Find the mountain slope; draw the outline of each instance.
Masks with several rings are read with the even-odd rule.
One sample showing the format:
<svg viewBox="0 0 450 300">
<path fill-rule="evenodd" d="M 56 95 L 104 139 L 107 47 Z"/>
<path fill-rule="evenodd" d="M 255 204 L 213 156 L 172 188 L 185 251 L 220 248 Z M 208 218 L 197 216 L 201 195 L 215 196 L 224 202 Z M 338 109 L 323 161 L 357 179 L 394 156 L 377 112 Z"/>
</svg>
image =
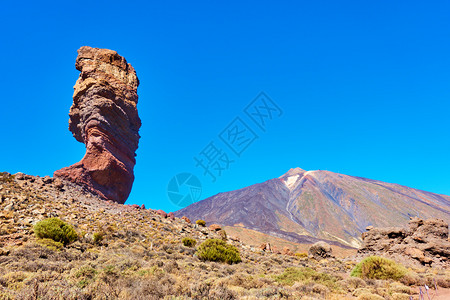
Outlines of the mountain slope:
<svg viewBox="0 0 450 300">
<path fill-rule="evenodd" d="M 411 215 L 423 218 L 434 217 L 450 221 L 450 197 L 431 193 L 398 185 L 364 178 L 356 177 L 325 171 L 307 171 L 296 168 L 277 178 L 241 189 L 216 195 L 177 211 L 175 215 L 180 216 L 185 215 L 192 219 L 203 219 L 208 222 L 213 222 L 229 226 L 239 226 L 301 243 L 311 243 L 321 238 L 357 248 L 361 243 L 361 233 L 370 225 L 382 227 L 391 226 L 399 226 L 407 221 Z"/>
</svg>

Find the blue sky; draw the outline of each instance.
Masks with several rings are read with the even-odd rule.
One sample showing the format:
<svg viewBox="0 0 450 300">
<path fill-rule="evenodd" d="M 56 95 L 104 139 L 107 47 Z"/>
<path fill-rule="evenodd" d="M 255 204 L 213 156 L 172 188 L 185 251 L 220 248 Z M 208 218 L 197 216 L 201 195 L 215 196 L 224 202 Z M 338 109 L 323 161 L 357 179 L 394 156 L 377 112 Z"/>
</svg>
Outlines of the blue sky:
<svg viewBox="0 0 450 300">
<path fill-rule="evenodd" d="M 172 211 L 180 209 L 167 198 L 167 185 L 175 174 L 187 172 L 197 176 L 202 185 L 202 199 L 217 193 L 236 189 L 279 176 L 296 166 L 309 170 L 321 169 L 396 183 L 433 192 L 450 195 L 450 122 L 450 4 L 447 0 L 428 3 L 421 1 L 241 1 L 135 1 L 117 2 L 113 1 L 17 2 L 4 2 L 0 14 L 2 71 L 0 75 L 2 102 L 0 113 L 0 170 L 44 176 L 80 160 L 84 154 L 84 145 L 75 141 L 68 129 L 68 114 L 72 101 L 73 86 L 79 74 L 74 67 L 77 49 L 82 45 L 116 50 L 134 66 L 140 80 L 138 110 L 143 123 L 135 171 L 136 180 L 128 203 L 144 204 L 148 207 Z M 237 116 L 259 137 L 238 157 L 220 140 L 219 135 Z M 234 161 L 214 183 L 194 161 L 211 141 Z M 263 90 L 284 112 L 267 121 L 265 133 L 245 114 L 244 109 Z"/>
</svg>

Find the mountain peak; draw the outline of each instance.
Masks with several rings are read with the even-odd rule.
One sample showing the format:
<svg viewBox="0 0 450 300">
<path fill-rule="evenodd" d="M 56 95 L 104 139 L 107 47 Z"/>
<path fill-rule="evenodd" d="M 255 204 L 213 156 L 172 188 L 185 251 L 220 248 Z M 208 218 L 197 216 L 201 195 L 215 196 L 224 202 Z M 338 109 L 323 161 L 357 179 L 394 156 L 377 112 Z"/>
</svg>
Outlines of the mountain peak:
<svg viewBox="0 0 450 300">
<path fill-rule="evenodd" d="M 297 175 L 301 175 L 305 173 L 306 171 L 298 167 L 296 168 L 292 168 L 286 173 L 281 176 L 280 177 L 280 178 L 285 177 L 287 177 Z"/>
</svg>

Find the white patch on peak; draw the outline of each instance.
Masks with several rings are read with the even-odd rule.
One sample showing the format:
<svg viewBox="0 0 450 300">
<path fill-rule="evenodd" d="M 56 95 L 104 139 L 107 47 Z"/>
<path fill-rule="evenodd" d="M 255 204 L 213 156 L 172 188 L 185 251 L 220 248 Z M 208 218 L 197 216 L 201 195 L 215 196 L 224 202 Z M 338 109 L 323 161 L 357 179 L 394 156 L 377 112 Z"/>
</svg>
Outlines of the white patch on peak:
<svg viewBox="0 0 450 300">
<path fill-rule="evenodd" d="M 309 175 L 313 176 L 315 171 L 306 171 L 304 174 L 304 176 Z"/>
<path fill-rule="evenodd" d="M 292 189 L 295 184 L 296 183 L 298 178 L 299 178 L 299 175 L 296 175 L 288 177 L 283 181 L 286 186 L 290 189 Z"/>
</svg>

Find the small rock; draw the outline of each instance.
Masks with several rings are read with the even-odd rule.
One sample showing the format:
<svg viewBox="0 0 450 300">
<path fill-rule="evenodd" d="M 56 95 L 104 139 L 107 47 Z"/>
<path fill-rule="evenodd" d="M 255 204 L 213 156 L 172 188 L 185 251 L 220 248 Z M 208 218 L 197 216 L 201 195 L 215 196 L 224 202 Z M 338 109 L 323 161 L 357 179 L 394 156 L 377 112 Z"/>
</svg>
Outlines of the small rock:
<svg viewBox="0 0 450 300">
<path fill-rule="evenodd" d="M 57 179 L 54 179 L 53 183 L 55 188 L 59 189 L 60 191 L 64 186 L 64 185 L 62 181 L 60 179 L 56 178 Z"/>
<path fill-rule="evenodd" d="M 187 217 L 185 216 L 184 215 L 181 219 L 190 224 L 191 224 L 191 220 Z"/>
<path fill-rule="evenodd" d="M 53 182 L 53 178 L 49 177 L 50 176 L 46 176 L 42 178 L 42 180 L 45 184 L 49 184 Z"/>
<path fill-rule="evenodd" d="M 268 252 L 272 252 L 273 250 L 270 244 L 271 243 L 264 243 L 260 245 L 259 248 L 264 251 Z"/>
<path fill-rule="evenodd" d="M 211 224 L 208 228 L 212 231 L 218 231 L 222 229 L 220 225 L 216 224 Z"/>
<path fill-rule="evenodd" d="M 168 218 L 172 219 L 170 220 L 175 220 L 175 216 L 173 212 L 171 212 L 168 214 Z"/>
<path fill-rule="evenodd" d="M 286 255 L 293 256 L 294 254 L 288 247 L 284 247 L 282 251 L 282 254 Z"/>
<path fill-rule="evenodd" d="M 167 213 L 160 209 L 155 212 L 158 214 L 163 218 L 167 218 Z"/>
<path fill-rule="evenodd" d="M 25 178 L 25 174 L 20 172 L 19 172 L 14 175 L 17 180 L 24 180 Z"/>
</svg>

